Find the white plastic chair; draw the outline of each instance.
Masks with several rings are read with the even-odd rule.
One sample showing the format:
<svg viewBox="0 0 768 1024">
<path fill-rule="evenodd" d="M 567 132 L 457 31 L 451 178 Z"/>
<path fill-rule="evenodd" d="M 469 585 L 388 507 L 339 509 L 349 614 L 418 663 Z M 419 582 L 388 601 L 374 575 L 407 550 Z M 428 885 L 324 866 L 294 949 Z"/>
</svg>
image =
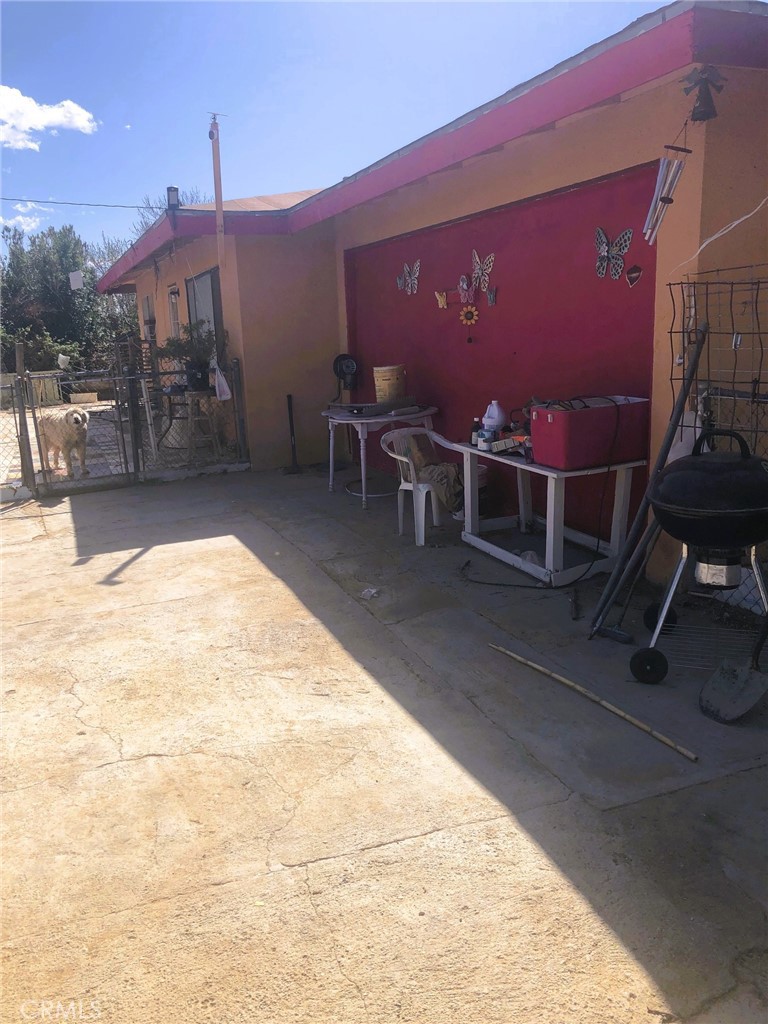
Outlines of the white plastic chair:
<svg viewBox="0 0 768 1024">
<path fill-rule="evenodd" d="M 389 431 L 380 438 L 381 446 L 385 452 L 397 461 L 400 480 L 398 492 L 398 531 L 401 536 L 404 531 L 404 512 L 405 492 L 410 491 L 413 497 L 416 546 L 425 546 L 425 537 L 427 493 L 431 498 L 433 526 L 441 525 L 440 502 L 432 483 L 425 481 L 419 481 L 418 471 L 410 455 L 409 441 L 416 435 L 422 435 L 426 437 L 433 452 L 435 443 L 451 450 L 456 450 L 455 446 L 449 441 L 433 431 L 419 427 L 407 427 Z"/>
</svg>

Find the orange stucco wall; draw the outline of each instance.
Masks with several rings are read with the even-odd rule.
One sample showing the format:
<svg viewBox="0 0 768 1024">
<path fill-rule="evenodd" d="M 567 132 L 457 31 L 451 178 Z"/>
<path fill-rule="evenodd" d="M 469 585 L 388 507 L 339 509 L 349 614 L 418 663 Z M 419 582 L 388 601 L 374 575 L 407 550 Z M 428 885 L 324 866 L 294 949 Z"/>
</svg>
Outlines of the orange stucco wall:
<svg viewBox="0 0 768 1024">
<path fill-rule="evenodd" d="M 204 238 L 185 244 L 178 244 L 174 252 L 157 260 L 156 269 L 146 269 L 136 277 L 137 302 L 141 321 L 142 298 L 148 294 L 153 295 L 156 318 L 156 337 L 160 343 L 171 334 L 168 299 L 168 289 L 175 284 L 179 289 L 179 317 L 181 322 L 188 322 L 188 314 L 185 284 L 185 279 L 200 274 L 217 266 L 218 262 L 215 238 Z"/>
<path fill-rule="evenodd" d="M 292 395 L 299 462 L 306 464 L 327 459 L 328 432 L 320 413 L 336 393 L 331 363 L 339 350 L 333 225 L 326 222 L 297 236 L 245 237 L 237 238 L 237 274 L 242 327 L 243 371 L 251 463 L 254 468 L 273 468 L 290 464 L 291 458 L 286 395 Z"/>
<path fill-rule="evenodd" d="M 291 460 L 286 394 L 293 394 L 297 449 L 302 463 L 318 462 L 327 457 L 327 429 L 319 414 L 334 394 L 335 380 L 330 367 L 339 348 L 336 302 L 336 287 L 332 224 L 325 224 L 303 233 L 300 237 L 226 237 L 220 276 L 223 316 L 229 356 L 241 359 L 246 431 L 252 465 L 256 470 L 289 465 Z M 184 280 L 219 265 L 216 238 L 208 236 L 177 246 L 173 254 L 158 261 L 156 269 L 147 270 L 136 277 L 138 306 L 146 293 L 154 296 L 157 338 L 160 342 L 170 334 L 168 287 L 178 285 L 180 322 L 189 322 Z"/>
</svg>

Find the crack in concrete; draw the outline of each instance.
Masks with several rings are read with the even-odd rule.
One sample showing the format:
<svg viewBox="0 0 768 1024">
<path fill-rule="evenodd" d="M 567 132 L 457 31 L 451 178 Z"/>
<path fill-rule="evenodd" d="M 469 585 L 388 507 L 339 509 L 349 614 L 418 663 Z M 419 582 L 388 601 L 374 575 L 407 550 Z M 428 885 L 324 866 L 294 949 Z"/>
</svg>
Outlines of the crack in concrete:
<svg viewBox="0 0 768 1024">
<path fill-rule="evenodd" d="M 104 762 L 94 766 L 82 768 L 75 776 L 98 771 L 117 765 L 125 765 L 152 758 L 162 758 L 173 759 L 185 757 L 191 755 L 206 755 L 205 751 L 198 749 L 193 749 L 172 754 L 151 752 L 131 757 L 124 757 L 114 761 Z M 56 781 L 61 775 L 70 773 L 61 773 L 57 775 L 53 775 L 29 784 L 29 785 L 0 791 L 4 795 L 14 794 L 48 784 L 55 785 L 62 788 Z"/>
<path fill-rule="evenodd" d="M 365 995 L 359 983 L 346 972 L 342 964 L 339 954 L 339 944 L 332 928 L 328 924 L 326 927 L 332 943 L 332 951 L 339 971 L 342 976 L 356 991 L 363 1006 L 366 1021 L 370 1021 L 370 1015 Z M 321 924 L 321 917 L 313 896 L 309 876 L 309 865 L 304 867 L 305 875 L 305 882 L 309 901 L 317 921 Z"/>
<path fill-rule="evenodd" d="M 492 718 L 476 701 L 471 695 L 458 692 L 490 723 L 512 742 L 519 746 L 532 761 L 544 772 L 558 781 L 568 793 L 568 797 L 563 800 L 552 801 L 552 803 L 566 802 L 575 792 L 554 770 L 543 763 L 528 747 L 524 742 L 510 733 Z"/>
<path fill-rule="evenodd" d="M 266 859 L 265 864 L 268 870 L 273 871 L 273 848 L 278 835 L 289 827 L 293 822 L 302 805 L 305 793 L 317 785 L 331 777 L 354 760 L 361 751 L 353 748 L 353 754 L 324 775 L 320 777 L 310 784 L 294 792 L 287 790 L 276 780 L 265 766 L 260 766 L 264 772 L 283 793 L 296 803 L 289 811 L 284 807 L 289 816 L 285 822 L 277 828 L 270 831 L 266 841 Z M 328 741 L 324 744 L 334 750 L 338 748 Z M 277 865 L 283 866 L 281 862 L 277 861 Z"/>
<path fill-rule="evenodd" d="M 502 820 L 510 820 L 513 816 L 509 813 L 484 818 L 474 819 L 436 827 L 422 832 L 384 840 L 380 842 L 361 846 L 357 848 L 304 861 L 294 862 L 281 862 L 280 869 L 292 870 L 298 868 L 304 868 L 318 863 L 334 861 L 334 860 L 358 856 L 365 853 L 444 832 Z"/>
<path fill-rule="evenodd" d="M 75 692 L 75 688 L 80 682 L 70 668 L 66 667 L 65 671 L 70 675 L 73 681 L 69 689 L 65 692 L 80 702 L 79 706 L 72 714 L 79 723 L 87 728 L 102 732 L 116 745 L 121 761 L 123 758 L 123 742 L 121 738 L 113 736 L 104 726 L 90 724 L 81 717 L 80 713 L 86 705 L 80 696 Z"/>
<path fill-rule="evenodd" d="M 729 971 L 733 979 L 733 984 L 720 992 L 705 999 L 689 1014 L 671 1017 L 671 1020 L 678 1021 L 682 1024 L 695 1024 L 695 1019 L 715 1006 L 719 1003 L 737 992 L 740 986 L 748 988 L 762 1005 L 768 1007 L 768 999 L 757 982 L 745 971 L 746 977 L 740 977 L 738 968 L 743 967 L 747 958 L 754 956 L 764 956 L 768 951 L 768 947 L 751 947 L 735 954 L 728 966 Z"/>
</svg>

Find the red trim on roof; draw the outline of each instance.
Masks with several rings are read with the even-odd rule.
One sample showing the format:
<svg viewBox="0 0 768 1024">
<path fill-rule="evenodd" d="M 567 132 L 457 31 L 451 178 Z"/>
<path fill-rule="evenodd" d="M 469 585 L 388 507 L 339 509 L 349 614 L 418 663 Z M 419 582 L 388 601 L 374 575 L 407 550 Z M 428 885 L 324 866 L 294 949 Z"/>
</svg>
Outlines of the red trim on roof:
<svg viewBox="0 0 768 1024">
<path fill-rule="evenodd" d="M 115 286 L 123 275 L 128 273 L 164 245 L 170 244 L 174 237 L 174 232 L 167 213 L 162 218 L 153 224 L 118 260 L 95 285 L 99 293 L 105 293 Z"/>
<path fill-rule="evenodd" d="M 648 16 L 666 19 L 621 41 L 606 40 L 492 102 L 417 141 L 346 180 L 286 210 L 271 212 L 225 212 L 225 233 L 236 235 L 291 234 L 476 156 L 698 62 L 762 68 L 768 66 L 768 17 L 697 4 L 676 14 L 672 4 L 668 18 L 663 10 Z M 175 239 L 215 234 L 215 215 L 206 211 L 180 210 L 171 226 L 168 213 L 147 231 L 96 285 L 101 292 L 108 291 L 152 254 Z"/>
<path fill-rule="evenodd" d="M 216 234 L 215 212 L 180 210 L 172 215 L 167 212 L 132 245 L 96 284 L 97 290 L 102 294 L 118 287 L 121 278 L 135 272 L 143 262 L 175 240 L 193 238 Z M 263 212 L 245 211 L 230 212 L 224 211 L 225 234 L 229 236 L 260 235 L 280 235 L 289 234 L 291 230 L 286 211 L 267 211 Z"/>
<path fill-rule="evenodd" d="M 429 174 L 525 135 L 543 126 L 589 108 L 606 100 L 690 64 L 692 60 L 694 11 L 690 10 L 640 35 L 618 44 L 558 76 L 450 131 L 427 137 L 421 145 L 351 181 L 343 183 L 304 203 L 291 214 L 291 230 L 301 230 L 318 221 L 342 212 L 382 194 L 415 182 Z"/>
</svg>

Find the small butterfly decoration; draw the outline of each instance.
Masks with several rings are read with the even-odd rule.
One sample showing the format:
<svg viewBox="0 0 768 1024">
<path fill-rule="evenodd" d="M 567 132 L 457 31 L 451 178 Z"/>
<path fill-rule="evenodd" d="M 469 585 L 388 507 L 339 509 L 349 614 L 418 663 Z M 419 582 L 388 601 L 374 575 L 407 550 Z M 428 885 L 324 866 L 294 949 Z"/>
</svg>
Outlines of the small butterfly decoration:
<svg viewBox="0 0 768 1024">
<path fill-rule="evenodd" d="M 481 292 L 487 292 L 489 284 L 489 276 L 494 264 L 495 254 L 491 253 L 485 260 L 481 261 L 475 249 L 472 249 L 472 284 L 473 288 L 480 287 Z"/>
<path fill-rule="evenodd" d="M 447 292 L 439 292 L 435 291 L 435 295 L 437 303 L 439 309 L 448 309 Z"/>
<path fill-rule="evenodd" d="M 420 269 L 420 259 L 415 261 L 412 268 L 407 263 L 403 265 L 403 274 L 397 276 L 397 282 L 398 290 L 405 290 L 408 295 L 416 295 L 418 286 L 418 277 Z"/>
<path fill-rule="evenodd" d="M 620 280 L 624 267 L 623 255 L 627 253 L 630 246 L 633 234 L 633 229 L 625 229 L 611 244 L 606 233 L 602 228 L 598 227 L 595 234 L 595 243 L 598 255 L 596 265 L 597 275 L 601 278 L 605 278 L 606 270 L 610 265 L 610 275 L 613 280 Z"/>
<path fill-rule="evenodd" d="M 474 302 L 474 286 L 470 284 L 468 277 L 465 275 L 461 275 L 457 285 L 460 301 L 465 304 Z"/>
<path fill-rule="evenodd" d="M 486 292 L 486 295 L 488 306 L 491 307 L 496 305 L 496 301 L 497 287 L 491 287 L 489 286 Z"/>
</svg>

